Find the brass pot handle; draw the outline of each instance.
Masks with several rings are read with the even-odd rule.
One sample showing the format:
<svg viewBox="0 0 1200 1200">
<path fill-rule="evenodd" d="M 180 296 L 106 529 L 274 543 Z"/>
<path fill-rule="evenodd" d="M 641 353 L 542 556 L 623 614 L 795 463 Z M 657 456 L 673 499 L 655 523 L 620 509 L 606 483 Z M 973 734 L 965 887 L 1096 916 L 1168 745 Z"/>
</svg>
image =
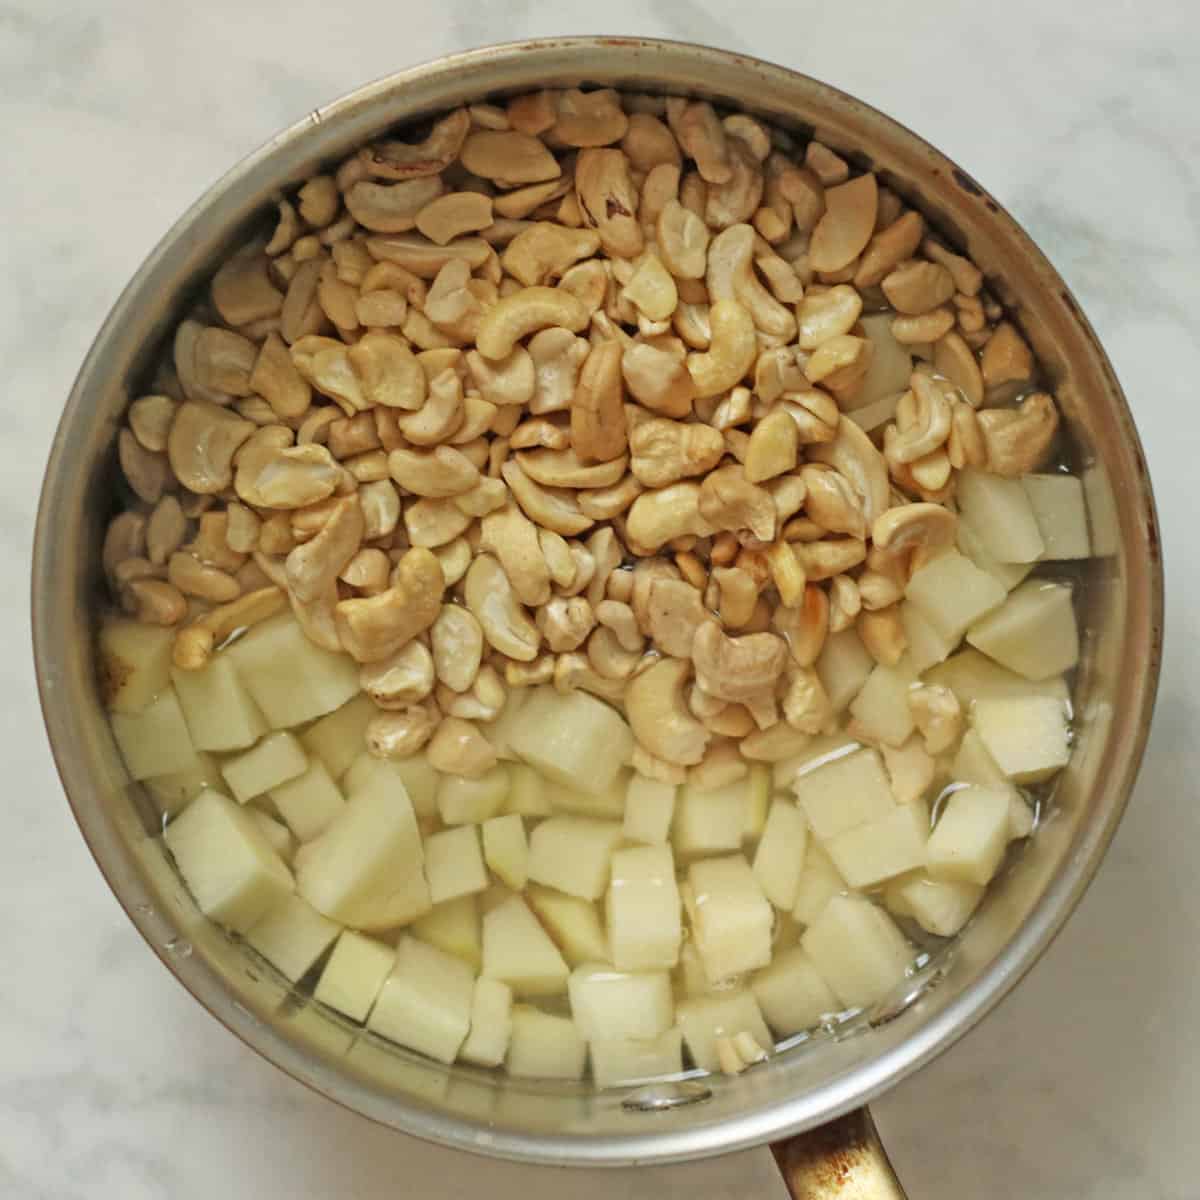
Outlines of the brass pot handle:
<svg viewBox="0 0 1200 1200">
<path fill-rule="evenodd" d="M 905 1194 L 893 1169 L 868 1110 L 863 1107 L 819 1127 L 774 1144 L 770 1148 L 790 1194 L 796 1200 L 905 1200 Z"/>
</svg>

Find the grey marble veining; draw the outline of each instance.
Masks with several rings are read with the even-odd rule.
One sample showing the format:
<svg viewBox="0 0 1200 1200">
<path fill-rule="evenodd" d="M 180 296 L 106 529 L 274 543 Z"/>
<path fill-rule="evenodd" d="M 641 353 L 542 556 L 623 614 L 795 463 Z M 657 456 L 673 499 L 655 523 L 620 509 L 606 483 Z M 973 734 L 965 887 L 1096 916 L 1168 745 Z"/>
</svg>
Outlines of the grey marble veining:
<svg viewBox="0 0 1200 1200">
<path fill-rule="evenodd" d="M 1151 747 L 1130 811 L 1098 880 L 1053 950 L 1006 1003 L 958 1046 L 876 1105 L 877 1120 L 915 1199 L 1192 1200 L 1199 1195 L 1200 1032 L 1200 908 L 1194 859 L 1200 839 L 1197 662 L 1200 619 L 1195 483 L 1200 437 L 1197 267 L 1200 256 L 1200 17 L 1192 4 L 1013 0 L 1005 5 L 814 3 L 680 1 L 483 5 L 460 0 L 294 0 L 286 6 L 217 0 L 194 6 L 112 0 L 11 0 L 0 4 L 0 362 L 3 366 L 0 559 L 10 583 L 0 594 L 5 788 L 0 857 L 5 979 L 0 991 L 0 1195 L 17 1200 L 264 1198 L 381 1200 L 399 1193 L 437 1198 L 485 1190 L 501 1196 L 781 1196 L 765 1151 L 687 1167 L 597 1175 L 487 1163 L 398 1137 L 321 1101 L 246 1051 L 205 1015 L 145 950 L 105 888 L 70 820 L 40 730 L 29 663 L 26 582 L 36 491 L 58 411 L 92 334 L 138 262 L 186 205 L 227 167 L 283 125 L 364 80 L 453 49 L 534 34 L 608 31 L 692 38 L 775 59 L 830 81 L 892 113 L 955 157 L 1021 219 L 1068 279 L 1115 361 L 1147 446 L 1161 507 L 1169 581 L 1167 665 Z"/>
</svg>

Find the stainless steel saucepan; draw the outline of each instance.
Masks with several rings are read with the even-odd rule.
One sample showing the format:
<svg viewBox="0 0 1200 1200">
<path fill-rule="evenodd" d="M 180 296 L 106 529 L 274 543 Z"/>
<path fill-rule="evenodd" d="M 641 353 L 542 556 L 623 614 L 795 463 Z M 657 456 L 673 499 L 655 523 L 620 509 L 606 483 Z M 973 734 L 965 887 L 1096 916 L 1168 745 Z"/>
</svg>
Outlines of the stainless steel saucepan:
<svg viewBox="0 0 1200 1200">
<path fill-rule="evenodd" d="M 367 85 L 289 128 L 221 179 L 186 213 L 143 264 L 110 314 L 84 363 L 63 415 L 46 473 L 33 562 L 34 644 L 45 720 L 67 796 L 98 864 L 131 920 L 179 981 L 244 1043 L 326 1097 L 398 1130 L 453 1147 L 533 1163 L 600 1165 L 666 1163 L 772 1142 L 796 1195 L 835 1195 L 854 1176 L 864 1196 L 900 1196 L 861 1106 L 943 1051 L 989 1011 L 1038 959 L 1078 901 L 1117 827 L 1145 745 L 1160 662 L 1163 586 L 1157 525 L 1147 469 L 1130 414 L 1109 362 L 1062 279 L 1011 217 L 968 175 L 907 129 L 830 86 L 751 58 L 693 45 L 628 38 L 589 37 L 522 42 L 455 55 Z M 583 84 L 704 97 L 819 139 L 873 169 L 979 265 L 1032 342 L 1060 399 L 1078 469 L 1085 473 L 1097 559 L 1088 565 L 1084 590 L 1084 639 L 1076 693 L 1076 742 L 1051 811 L 1022 857 L 992 889 L 977 919 L 906 997 L 841 1035 L 814 1038 L 746 1074 L 615 1092 L 514 1080 L 465 1068 L 448 1069 L 357 1032 L 290 994 L 285 984 L 198 913 L 156 839 L 157 822 L 140 786 L 130 784 L 111 738 L 93 674 L 92 631 L 102 586 L 99 559 L 103 522 L 112 510 L 113 449 L 118 421 L 160 343 L 218 260 L 259 222 L 285 188 L 387 129 L 457 105 L 536 88 Z"/>
</svg>

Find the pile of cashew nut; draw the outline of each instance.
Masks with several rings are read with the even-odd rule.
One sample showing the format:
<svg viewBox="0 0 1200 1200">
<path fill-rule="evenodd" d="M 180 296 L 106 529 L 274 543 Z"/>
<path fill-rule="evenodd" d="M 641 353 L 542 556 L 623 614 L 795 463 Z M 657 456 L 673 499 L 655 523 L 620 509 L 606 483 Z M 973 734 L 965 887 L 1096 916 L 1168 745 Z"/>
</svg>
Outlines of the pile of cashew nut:
<svg viewBox="0 0 1200 1200">
<path fill-rule="evenodd" d="M 896 194 L 831 150 L 701 101 L 568 89 L 460 108 L 434 122 L 423 141 L 388 140 L 365 147 L 280 201 L 273 228 L 223 262 L 118 435 L 128 505 L 108 526 L 103 561 L 116 601 L 142 621 L 176 627 L 175 665 L 199 669 L 231 634 L 290 606 L 312 642 L 353 656 L 380 713 L 367 730 L 371 752 L 401 758 L 427 745 L 433 765 L 470 776 L 496 762 L 486 733 L 513 688 L 544 683 L 587 690 L 623 708 L 636 737 L 635 769 L 659 779 L 736 778 L 750 760 L 779 760 L 833 719 L 814 665 L 828 634 L 854 626 L 877 661 L 895 664 L 906 648 L 897 606 L 914 565 L 955 539 L 955 473 L 966 467 L 1019 476 L 1044 460 L 1059 422 L 1054 399 L 1037 388 L 1032 353 L 969 261 L 946 246 Z M 877 350 L 861 319 L 886 313 L 890 337 L 914 356 L 915 368 L 878 423 L 861 422 L 857 400 Z"/>
</svg>

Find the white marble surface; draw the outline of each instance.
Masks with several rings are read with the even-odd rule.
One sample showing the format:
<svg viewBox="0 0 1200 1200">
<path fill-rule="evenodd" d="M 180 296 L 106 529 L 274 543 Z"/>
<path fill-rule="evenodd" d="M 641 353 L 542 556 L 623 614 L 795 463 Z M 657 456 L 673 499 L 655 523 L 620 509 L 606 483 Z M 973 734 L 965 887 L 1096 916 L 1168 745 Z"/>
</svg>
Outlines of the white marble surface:
<svg viewBox="0 0 1200 1200">
<path fill-rule="evenodd" d="M 597 31 L 686 37 L 777 59 L 843 86 L 919 130 L 963 164 L 1017 214 L 1062 270 L 1107 344 L 1132 401 L 1157 483 L 1169 570 L 1168 659 L 1150 753 L 1129 813 L 1100 877 L 1061 939 L 1018 992 L 962 1043 L 876 1106 L 883 1132 L 915 1200 L 1010 1198 L 1186 1200 L 1200 1196 L 1200 1034 L 1200 896 L 1196 893 L 1197 661 L 1200 556 L 1194 535 L 1200 357 L 1195 315 L 1200 244 L 1200 14 L 1187 0 L 1097 0 L 1086 6 L 1027 0 L 982 7 L 941 0 L 906 5 L 620 0 L 479 6 L 463 0 L 293 0 L 286 5 L 220 0 L 188 5 L 137 0 L 9 0 L 0 4 L 0 264 L 0 356 L 5 434 L 0 492 L 0 564 L 12 583 L 0 596 L 6 792 L 0 835 L 0 884 L 5 980 L 0 989 L 0 1195 L 16 1200 L 260 1198 L 378 1200 L 398 1194 L 446 1197 L 486 1188 L 503 1196 L 778 1196 L 765 1151 L 692 1167 L 588 1176 L 486 1163 L 390 1134 L 319 1100 L 235 1043 L 165 973 L 124 920 L 77 837 L 45 747 L 31 679 L 25 581 L 37 486 L 60 405 L 89 340 L 129 274 L 176 215 L 219 173 L 281 126 L 361 81 L 453 49 L 532 34 Z"/>
</svg>

